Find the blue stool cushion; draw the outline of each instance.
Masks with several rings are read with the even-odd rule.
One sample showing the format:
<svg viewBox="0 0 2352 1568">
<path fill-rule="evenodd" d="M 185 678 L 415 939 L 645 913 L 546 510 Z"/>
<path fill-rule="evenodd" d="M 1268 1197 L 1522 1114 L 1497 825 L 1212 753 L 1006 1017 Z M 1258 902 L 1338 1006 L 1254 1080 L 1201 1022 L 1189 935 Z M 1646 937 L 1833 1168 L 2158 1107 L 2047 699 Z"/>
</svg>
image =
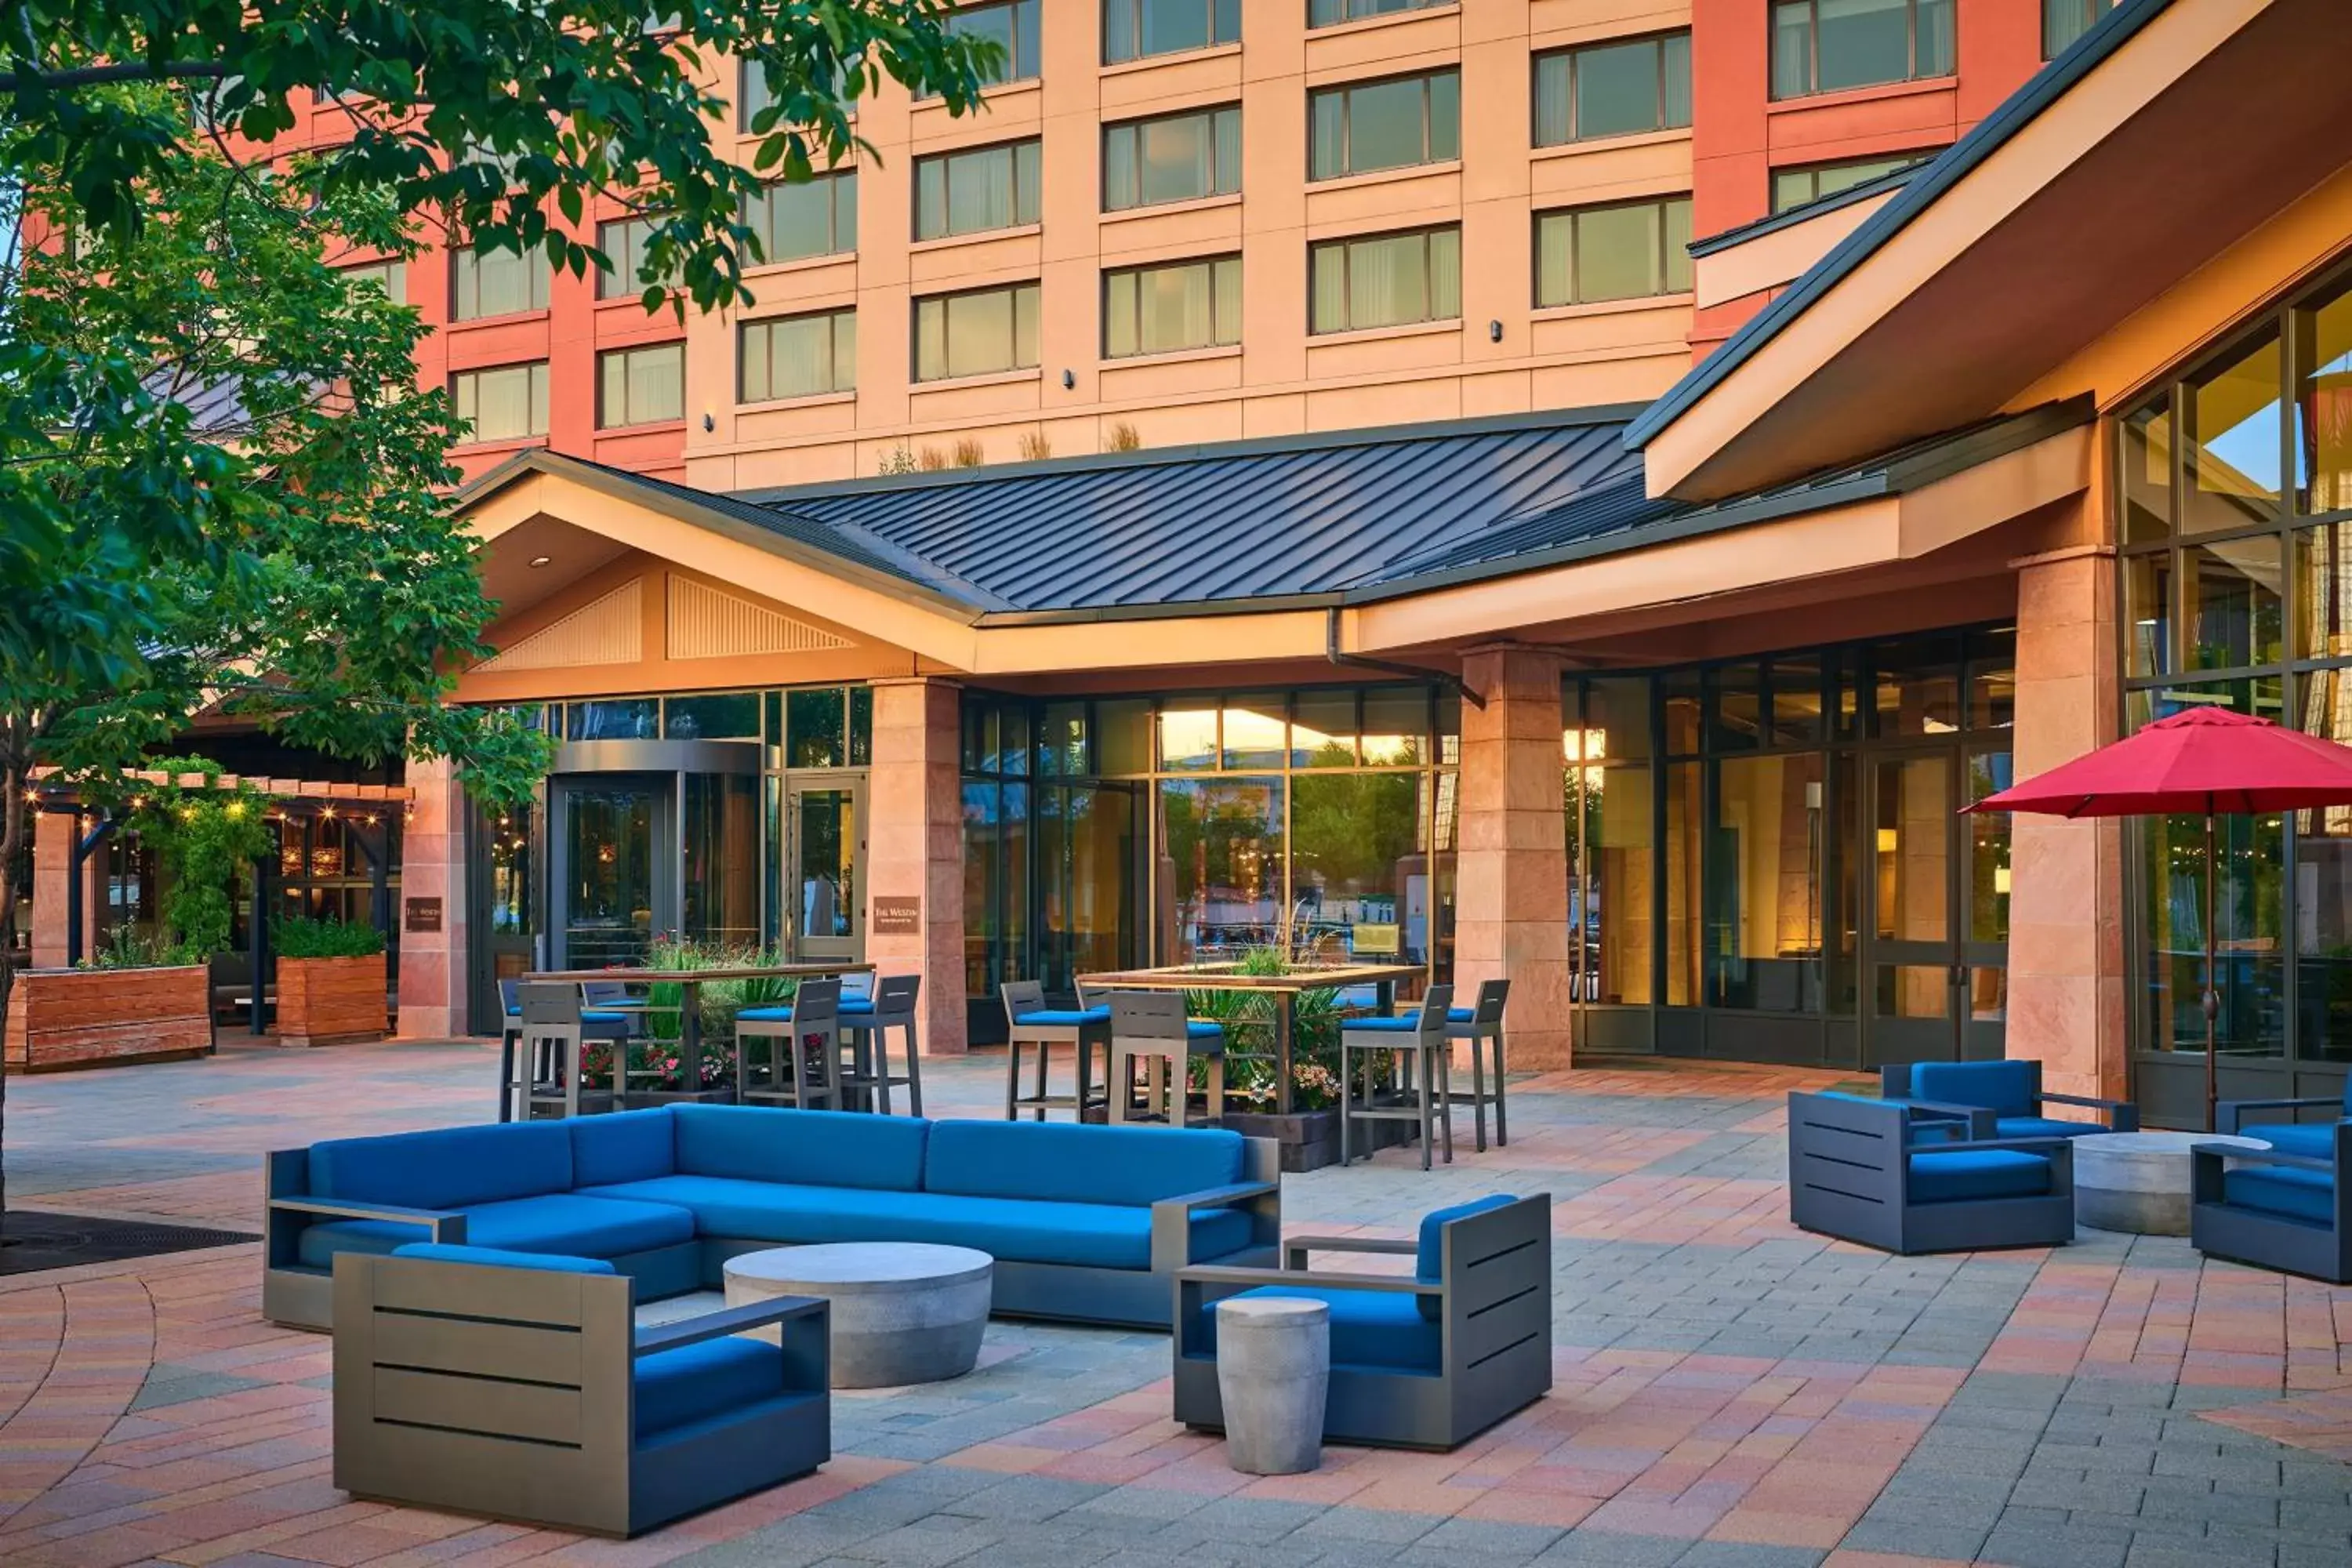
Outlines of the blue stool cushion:
<svg viewBox="0 0 2352 1568">
<path fill-rule="evenodd" d="M 1908 1196 L 1913 1203 L 1958 1202 L 2046 1195 L 2051 1191 L 2052 1169 L 2047 1157 L 2020 1151 L 1960 1149 L 1918 1152 L 1909 1155 Z"/>
<path fill-rule="evenodd" d="M 1973 1062 L 1921 1062 L 1912 1065 L 1911 1093 L 1913 1099 L 1992 1109 L 1999 1117 L 2025 1117 L 2034 1115 L 2033 1092 L 2037 1064 L 2024 1059 Z"/>
<path fill-rule="evenodd" d="M 1450 1007 L 1447 1014 L 1449 1023 L 1465 1024 L 1475 1020 L 1475 1009 L 1468 1007 Z"/>
<path fill-rule="evenodd" d="M 2331 1226 L 2334 1222 L 2335 1192 L 2332 1173 L 2285 1166 L 2254 1167 L 2225 1172 L 2222 1194 L 2227 1204 Z"/>
<path fill-rule="evenodd" d="M 772 1005 L 740 1009 L 737 1016 L 739 1021 L 789 1023 L 793 1017 L 793 1008 L 788 1005 Z"/>
<path fill-rule="evenodd" d="M 2268 1142 L 2277 1152 L 2333 1161 L 2334 1156 L 2335 1123 L 2273 1123 L 2242 1126 L 2241 1135 Z"/>
<path fill-rule="evenodd" d="M 841 1014 L 871 1014 L 874 1010 L 874 1001 L 868 996 L 858 995 L 842 997 L 837 1005 L 837 1012 Z"/>
<path fill-rule="evenodd" d="M 1016 1021 L 1021 1024 L 1045 1026 L 1071 1027 L 1108 1024 L 1112 1016 L 1110 1009 L 1107 1005 L 1081 1009 L 1040 1009 L 1019 1015 Z"/>
<path fill-rule="evenodd" d="M 1224 1032 L 1222 1026 L 1216 1023 L 1200 1020 L 1188 1020 L 1187 1030 L 1188 1037 L 1195 1041 L 1212 1039 L 1222 1041 L 1224 1037 Z"/>
<path fill-rule="evenodd" d="M 640 1443 L 658 1433 L 709 1418 L 782 1394 L 783 1363 L 781 1348 L 759 1341 L 730 1336 L 684 1346 L 642 1357 L 635 1366 L 635 1436 Z"/>
<path fill-rule="evenodd" d="M 1502 1207 L 1518 1200 L 1513 1194 L 1492 1194 L 1424 1215 L 1419 1228 L 1415 1276 L 1423 1282 L 1435 1283 L 1442 1279 L 1443 1248 L 1443 1227 L 1447 1223 Z M 1415 1298 L 1420 1314 L 1434 1323 L 1441 1317 L 1441 1303 L 1436 1298 Z"/>
<path fill-rule="evenodd" d="M 605 1010 L 585 1009 L 580 1015 L 583 1024 L 619 1024 L 627 1022 L 627 1015 Z M 506 1009 L 506 1016 L 519 1019 L 521 1016 L 520 1006 L 510 1006 Z"/>
<path fill-rule="evenodd" d="M 1361 1031 L 1414 1033 L 1420 1029 L 1420 1019 L 1418 1014 L 1391 1016 L 1352 1017 L 1344 1019 L 1341 1026 L 1344 1032 L 1352 1033 Z"/>
<path fill-rule="evenodd" d="M 604 1259 L 548 1253 L 531 1253 L 464 1245 L 426 1243 L 412 1243 L 395 1247 L 391 1256 L 438 1261 L 512 1268 L 529 1270 L 607 1275 L 617 1272 L 612 1263 Z"/>
<path fill-rule="evenodd" d="M 1243 1291 L 1235 1299 L 1319 1300 L 1329 1307 L 1329 1356 L 1333 1368 L 1354 1367 L 1381 1371 L 1435 1374 L 1442 1369 L 1442 1327 L 1415 1310 L 1416 1298 L 1404 1293 L 1302 1286 L 1268 1286 Z M 1200 1341 L 1213 1346 L 1215 1305 L 1203 1306 L 1207 1331 Z"/>
</svg>

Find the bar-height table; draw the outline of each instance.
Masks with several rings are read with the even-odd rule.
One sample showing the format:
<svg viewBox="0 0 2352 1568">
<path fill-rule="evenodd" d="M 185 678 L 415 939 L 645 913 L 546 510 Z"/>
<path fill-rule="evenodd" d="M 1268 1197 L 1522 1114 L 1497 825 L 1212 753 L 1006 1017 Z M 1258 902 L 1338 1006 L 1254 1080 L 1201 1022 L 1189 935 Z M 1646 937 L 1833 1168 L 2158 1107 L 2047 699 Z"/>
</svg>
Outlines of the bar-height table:
<svg viewBox="0 0 2352 1568">
<path fill-rule="evenodd" d="M 520 978 L 525 983 L 580 984 L 676 984 L 681 987 L 679 1049 L 681 1072 L 687 1084 L 698 1086 L 700 1059 L 699 986 L 707 983 L 760 979 L 807 979 L 875 973 L 877 965 L 862 962 L 820 962 L 766 966 L 736 966 L 694 970 L 659 970 L 641 968 L 602 968 L 527 973 Z M 616 1062 L 615 1076 L 616 1105 L 625 1097 L 625 1071 Z"/>
<path fill-rule="evenodd" d="M 1277 1113 L 1287 1114 L 1293 1110 L 1292 1061 L 1296 1001 L 1301 993 L 1322 988 L 1343 989 L 1368 984 L 1376 987 L 1377 1007 L 1383 1015 L 1393 1010 L 1397 984 L 1426 976 L 1424 966 L 1360 964 L 1303 970 L 1278 975 L 1241 973 L 1239 963 L 1171 966 L 1077 975 L 1078 984 L 1091 991 L 1116 990 L 1230 991 L 1267 994 L 1272 1005 Z"/>
</svg>

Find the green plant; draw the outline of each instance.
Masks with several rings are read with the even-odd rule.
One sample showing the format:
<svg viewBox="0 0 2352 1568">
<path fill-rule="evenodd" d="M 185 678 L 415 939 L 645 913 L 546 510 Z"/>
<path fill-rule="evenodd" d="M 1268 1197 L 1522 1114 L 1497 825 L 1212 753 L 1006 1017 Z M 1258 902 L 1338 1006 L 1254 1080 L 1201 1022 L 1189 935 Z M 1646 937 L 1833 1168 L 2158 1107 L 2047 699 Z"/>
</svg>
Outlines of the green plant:
<svg viewBox="0 0 2352 1568">
<path fill-rule="evenodd" d="M 796 983 L 787 976 L 718 980 L 698 985 L 698 1016 L 708 1060 L 712 1041 L 731 1038 L 736 1016 L 745 1007 L 789 1004 L 795 993 Z M 737 947 L 664 935 L 648 951 L 646 968 L 670 973 L 730 968 L 775 967 L 788 962 L 780 950 L 757 947 Z M 647 1029 L 656 1041 L 678 1040 L 686 988 L 677 983 L 656 982 L 647 990 Z"/>
<path fill-rule="evenodd" d="M 130 827 L 155 852 L 165 880 L 161 919 L 169 941 L 199 961 L 228 948 L 234 923 L 232 890 L 239 877 L 248 875 L 257 859 L 274 851 L 275 842 L 267 820 L 268 799 L 244 784 L 224 788 L 219 765 L 200 758 L 168 758 L 155 765 L 173 781 L 134 799 Z M 201 781 L 191 787 L 179 781 L 192 773 Z"/>
<path fill-rule="evenodd" d="M 282 918 L 274 924 L 272 941 L 278 957 L 289 959 L 364 957 L 383 953 L 385 945 L 383 933 L 370 924 L 338 919 Z"/>
<path fill-rule="evenodd" d="M 1220 1024 L 1227 1033 L 1227 1094 L 1269 1110 L 1276 1102 L 1272 1035 L 1276 1002 L 1271 993 L 1238 990 L 1202 990 L 1187 992 L 1187 1009 L 1193 1016 Z M 1301 1110 L 1319 1110 L 1337 1103 L 1339 1029 L 1347 1012 L 1336 987 L 1311 987 L 1295 994 L 1292 1005 L 1291 1071 L 1293 1105 Z M 1242 950 L 1234 966 L 1236 974 L 1270 978 L 1297 972 L 1283 947 L 1264 944 Z"/>
<path fill-rule="evenodd" d="M 170 941 L 163 932 L 142 930 L 126 923 L 113 926 L 98 950 L 79 962 L 76 967 L 85 970 L 120 970 L 180 966 L 203 962 L 204 958 L 183 944 Z"/>
</svg>

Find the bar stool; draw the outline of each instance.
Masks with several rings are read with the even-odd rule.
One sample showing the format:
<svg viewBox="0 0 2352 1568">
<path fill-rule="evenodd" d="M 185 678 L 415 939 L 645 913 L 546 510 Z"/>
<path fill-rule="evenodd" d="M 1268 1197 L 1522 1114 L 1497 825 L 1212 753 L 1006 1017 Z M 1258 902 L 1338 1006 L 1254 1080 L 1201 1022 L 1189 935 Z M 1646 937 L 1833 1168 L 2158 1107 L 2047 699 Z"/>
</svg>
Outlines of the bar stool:
<svg viewBox="0 0 2352 1568">
<path fill-rule="evenodd" d="M 516 985 L 516 1004 L 501 1059 L 500 1121 L 532 1120 L 544 1113 L 566 1119 L 579 1114 L 583 1018 L 579 993 L 572 986 L 546 982 Z"/>
<path fill-rule="evenodd" d="M 1109 1003 L 1111 1020 L 1108 1119 L 1113 1124 L 1128 1124 L 1133 1118 L 1133 1068 L 1136 1058 L 1145 1058 L 1147 1072 L 1144 1114 L 1159 1116 L 1171 1128 L 1189 1125 L 1190 1065 L 1195 1057 L 1207 1062 L 1206 1118 L 1211 1124 L 1221 1124 L 1224 1108 L 1224 1031 L 1217 1023 L 1190 1020 L 1181 992 L 1124 992 L 1114 994 Z"/>
<path fill-rule="evenodd" d="M 789 1105 L 803 1109 L 840 1109 L 839 981 L 828 979 L 801 980 L 790 1006 L 754 1007 L 739 1012 L 736 1024 L 736 1074 L 739 1104 Z M 752 1087 L 751 1057 L 754 1042 L 765 1045 L 765 1087 Z M 780 1058 L 779 1045 L 788 1047 Z"/>
<path fill-rule="evenodd" d="M 895 1085 L 907 1087 L 911 1116 L 923 1116 L 916 1010 L 921 976 L 904 975 L 881 978 L 869 996 L 844 996 L 839 1005 L 839 1025 L 850 1064 L 839 1079 L 841 1088 L 856 1097 L 849 1102 L 855 1109 L 877 1109 L 882 1115 L 891 1115 L 890 1090 Z M 899 1028 L 905 1029 L 905 1076 L 894 1076 L 889 1072 L 888 1032 Z"/>
<path fill-rule="evenodd" d="M 1418 1123 L 1423 1170 L 1431 1169 L 1433 1133 L 1443 1128 L 1445 1162 L 1453 1158 L 1448 1089 L 1450 1077 L 1446 1032 L 1453 991 L 1451 984 L 1432 986 L 1415 1015 L 1349 1018 L 1342 1022 L 1340 1037 L 1341 1120 L 1341 1164 L 1352 1162 L 1351 1127 L 1356 1120 L 1406 1120 Z M 1408 1058 L 1418 1084 L 1411 1089 L 1412 1104 L 1384 1107 L 1374 1105 L 1374 1051 L 1395 1052 L 1401 1068 Z M 1365 1109 L 1355 1106 L 1355 1069 L 1349 1053 L 1361 1051 Z"/>
<path fill-rule="evenodd" d="M 1475 1147 L 1479 1152 L 1486 1150 L 1486 1107 L 1491 1099 L 1495 1111 L 1496 1142 L 1498 1147 L 1507 1147 L 1505 1094 L 1505 1047 L 1503 1018 L 1510 981 L 1500 978 L 1482 982 L 1474 1006 L 1448 1008 L 1446 1039 L 1468 1041 L 1473 1090 L 1467 1095 L 1449 1094 L 1449 1103 L 1469 1103 L 1474 1107 Z M 1491 1045 L 1494 1088 L 1490 1096 L 1486 1089 L 1484 1053 Z"/>
<path fill-rule="evenodd" d="M 521 992 L 526 989 L 568 994 L 583 1040 L 610 1041 L 614 1052 L 615 1104 L 624 1080 L 625 1042 L 630 1032 L 627 1016 L 614 1011 L 582 1007 L 578 990 L 556 983 L 534 983 L 527 987 L 513 978 L 498 981 L 504 1020 L 501 1054 L 499 1120 L 503 1122 L 514 1120 L 518 1106 L 516 1089 L 534 1081 L 557 1082 L 552 1069 L 542 1079 L 537 1072 L 538 1061 L 525 1057 L 523 1072 L 518 1077 L 517 1056 L 526 1027 Z"/>
<path fill-rule="evenodd" d="M 1005 1110 L 1007 1121 L 1017 1121 L 1022 1108 L 1033 1109 L 1035 1121 L 1043 1121 L 1048 1109 L 1071 1109 L 1075 1119 L 1082 1121 L 1094 1100 L 1093 1052 L 1098 1047 L 1104 1053 L 1108 1086 L 1111 1015 L 1108 1005 L 1083 1006 L 1077 1009 L 1047 1008 L 1041 983 L 1034 981 L 1007 982 L 1000 988 L 1008 1020 L 1008 1058 Z M 1048 1075 L 1053 1046 L 1066 1044 L 1076 1047 L 1076 1092 L 1067 1096 L 1050 1093 Z M 1025 1096 L 1021 1091 L 1022 1052 L 1024 1045 L 1034 1048 L 1034 1090 Z"/>
</svg>

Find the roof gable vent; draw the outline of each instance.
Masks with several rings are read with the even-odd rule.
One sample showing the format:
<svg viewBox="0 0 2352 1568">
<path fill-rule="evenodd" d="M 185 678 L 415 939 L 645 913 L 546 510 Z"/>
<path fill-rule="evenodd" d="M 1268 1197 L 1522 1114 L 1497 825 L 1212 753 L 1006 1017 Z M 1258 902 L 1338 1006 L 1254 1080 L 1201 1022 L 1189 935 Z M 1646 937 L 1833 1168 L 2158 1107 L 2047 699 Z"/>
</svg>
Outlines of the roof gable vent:
<svg viewBox="0 0 2352 1568">
<path fill-rule="evenodd" d="M 485 673 L 638 662 L 643 657 L 642 580 L 634 579 L 508 647 L 473 668 Z"/>
<path fill-rule="evenodd" d="M 823 652 L 852 647 L 850 640 L 750 599 L 675 573 L 667 578 L 667 658 L 676 660 L 740 656 Z"/>
</svg>

